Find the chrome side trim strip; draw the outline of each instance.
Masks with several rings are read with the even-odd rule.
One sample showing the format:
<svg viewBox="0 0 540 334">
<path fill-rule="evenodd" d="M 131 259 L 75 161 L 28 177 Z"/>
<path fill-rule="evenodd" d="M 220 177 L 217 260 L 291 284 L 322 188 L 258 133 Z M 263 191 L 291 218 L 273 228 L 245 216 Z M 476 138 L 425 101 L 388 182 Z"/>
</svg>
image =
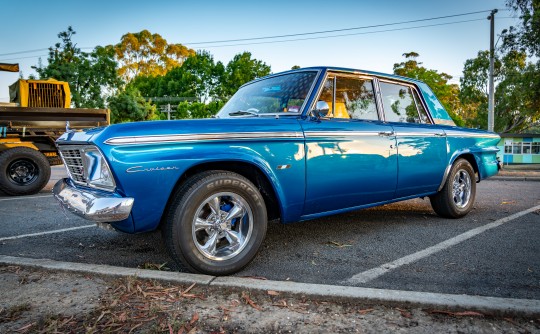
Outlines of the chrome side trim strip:
<svg viewBox="0 0 540 334">
<path fill-rule="evenodd" d="M 324 137 L 348 137 L 369 136 L 379 136 L 381 132 L 377 131 L 364 132 L 356 131 L 306 131 L 305 133 L 305 137 L 307 138 Z"/>
<path fill-rule="evenodd" d="M 201 141 L 235 140 L 277 139 L 303 138 L 302 132 L 242 132 L 240 133 L 219 133 L 197 134 L 185 134 L 165 135 L 143 136 L 115 137 L 108 139 L 103 143 L 110 145 L 130 145 L 143 144 L 166 143 L 182 142 Z"/>
<path fill-rule="evenodd" d="M 439 133 L 440 132 L 435 133 L 431 132 L 396 132 L 397 137 L 401 136 L 405 136 L 422 137 L 433 137 L 437 136 L 438 137 L 443 137 L 445 134 L 443 132 Z"/>
<path fill-rule="evenodd" d="M 481 138 L 494 138 L 492 139 L 500 138 L 500 136 L 496 134 L 486 133 L 487 134 L 483 134 L 477 133 L 479 134 L 473 133 L 464 133 L 453 131 L 446 131 L 447 136 L 452 137 L 462 137 Z"/>
</svg>

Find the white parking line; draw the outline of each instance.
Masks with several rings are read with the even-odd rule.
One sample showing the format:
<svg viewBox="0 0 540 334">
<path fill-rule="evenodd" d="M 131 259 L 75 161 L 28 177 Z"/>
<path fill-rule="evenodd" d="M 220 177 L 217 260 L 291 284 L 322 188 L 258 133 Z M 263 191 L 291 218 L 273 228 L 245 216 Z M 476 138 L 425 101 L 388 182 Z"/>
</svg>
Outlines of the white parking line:
<svg viewBox="0 0 540 334">
<path fill-rule="evenodd" d="M 427 257 L 456 245 L 473 237 L 508 222 L 535 211 L 540 210 L 540 205 L 528 209 L 471 230 L 457 236 L 425 249 L 390 262 L 384 264 L 380 266 L 355 275 L 343 282 L 346 283 L 353 284 L 366 283 L 375 279 L 389 272 L 402 266 L 407 265 Z"/>
<path fill-rule="evenodd" d="M 0 201 L 20 200 L 29 199 L 37 198 L 52 197 L 52 194 L 48 194 L 50 195 L 31 196 L 22 196 L 6 198 L 0 198 Z"/>
<path fill-rule="evenodd" d="M 91 225 L 87 225 L 75 227 L 56 230 L 37 233 L 27 234 L 9 237 L 0 238 L 0 241 L 11 240 L 37 236 L 52 234 L 66 232 L 71 231 L 88 228 L 94 227 L 98 226 L 94 224 Z"/>
</svg>

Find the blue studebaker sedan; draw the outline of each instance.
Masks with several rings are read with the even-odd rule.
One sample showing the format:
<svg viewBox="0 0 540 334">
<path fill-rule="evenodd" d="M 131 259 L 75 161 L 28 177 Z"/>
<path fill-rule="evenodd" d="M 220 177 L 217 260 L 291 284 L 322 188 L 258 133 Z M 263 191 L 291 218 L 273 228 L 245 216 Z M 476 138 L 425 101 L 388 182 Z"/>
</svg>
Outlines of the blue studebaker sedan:
<svg viewBox="0 0 540 334">
<path fill-rule="evenodd" d="M 286 223 L 306 220 L 413 198 L 429 196 L 434 212 L 443 217 L 456 218 L 466 215 L 473 207 L 477 182 L 496 174 L 499 166 L 496 158 L 498 134 L 456 127 L 446 111 L 426 84 L 412 79 L 367 71 L 326 67 L 314 67 L 275 74 L 244 84 L 213 119 L 130 123 L 76 132 L 67 132 L 56 142 L 70 177 L 56 183 L 53 192 L 62 205 L 77 215 L 124 232 L 137 233 L 161 228 L 166 245 L 173 259 L 195 272 L 224 276 L 239 271 L 254 258 L 262 243 L 270 219 Z"/>
</svg>

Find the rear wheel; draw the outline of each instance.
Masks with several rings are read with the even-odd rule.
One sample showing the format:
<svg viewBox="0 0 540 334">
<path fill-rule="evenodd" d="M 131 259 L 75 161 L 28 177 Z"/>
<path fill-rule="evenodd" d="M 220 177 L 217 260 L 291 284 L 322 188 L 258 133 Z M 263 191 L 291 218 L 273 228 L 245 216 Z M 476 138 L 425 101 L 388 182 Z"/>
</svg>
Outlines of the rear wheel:
<svg viewBox="0 0 540 334">
<path fill-rule="evenodd" d="M 464 159 L 458 159 L 453 165 L 443 188 L 436 194 L 430 197 L 431 204 L 435 212 L 440 216 L 448 218 L 459 218 L 464 216 L 470 212 L 474 204 L 476 192 L 476 182 L 474 170 L 470 163 Z"/>
<path fill-rule="evenodd" d="M 43 189 L 49 180 L 51 171 L 47 158 L 43 154 L 36 150 L 25 147 L 17 147 L 2 152 L 0 155 L 0 190 L 9 195 L 25 195 L 34 194 Z"/>
<path fill-rule="evenodd" d="M 171 203 L 163 231 L 165 242 L 170 254 L 176 262 L 180 262 L 189 269 L 196 272 L 213 275 L 225 275 L 237 272 L 246 266 L 256 255 L 261 245 L 265 235 L 267 226 L 267 216 L 266 209 L 262 196 L 256 187 L 247 179 L 236 173 L 221 171 L 209 171 L 191 177 L 176 193 Z"/>
</svg>

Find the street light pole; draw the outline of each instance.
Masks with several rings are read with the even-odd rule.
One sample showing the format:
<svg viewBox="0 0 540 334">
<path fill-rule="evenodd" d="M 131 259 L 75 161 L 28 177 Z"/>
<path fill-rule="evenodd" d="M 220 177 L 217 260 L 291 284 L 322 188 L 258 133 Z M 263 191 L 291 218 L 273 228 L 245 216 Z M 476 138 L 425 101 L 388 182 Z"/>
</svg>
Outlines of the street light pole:
<svg viewBox="0 0 540 334">
<path fill-rule="evenodd" d="M 494 38 L 494 31 L 495 15 L 498 11 L 497 9 L 493 9 L 487 19 L 490 20 L 490 49 L 489 80 L 489 86 L 488 109 L 488 131 L 494 132 L 494 57 L 495 53 Z"/>
</svg>

